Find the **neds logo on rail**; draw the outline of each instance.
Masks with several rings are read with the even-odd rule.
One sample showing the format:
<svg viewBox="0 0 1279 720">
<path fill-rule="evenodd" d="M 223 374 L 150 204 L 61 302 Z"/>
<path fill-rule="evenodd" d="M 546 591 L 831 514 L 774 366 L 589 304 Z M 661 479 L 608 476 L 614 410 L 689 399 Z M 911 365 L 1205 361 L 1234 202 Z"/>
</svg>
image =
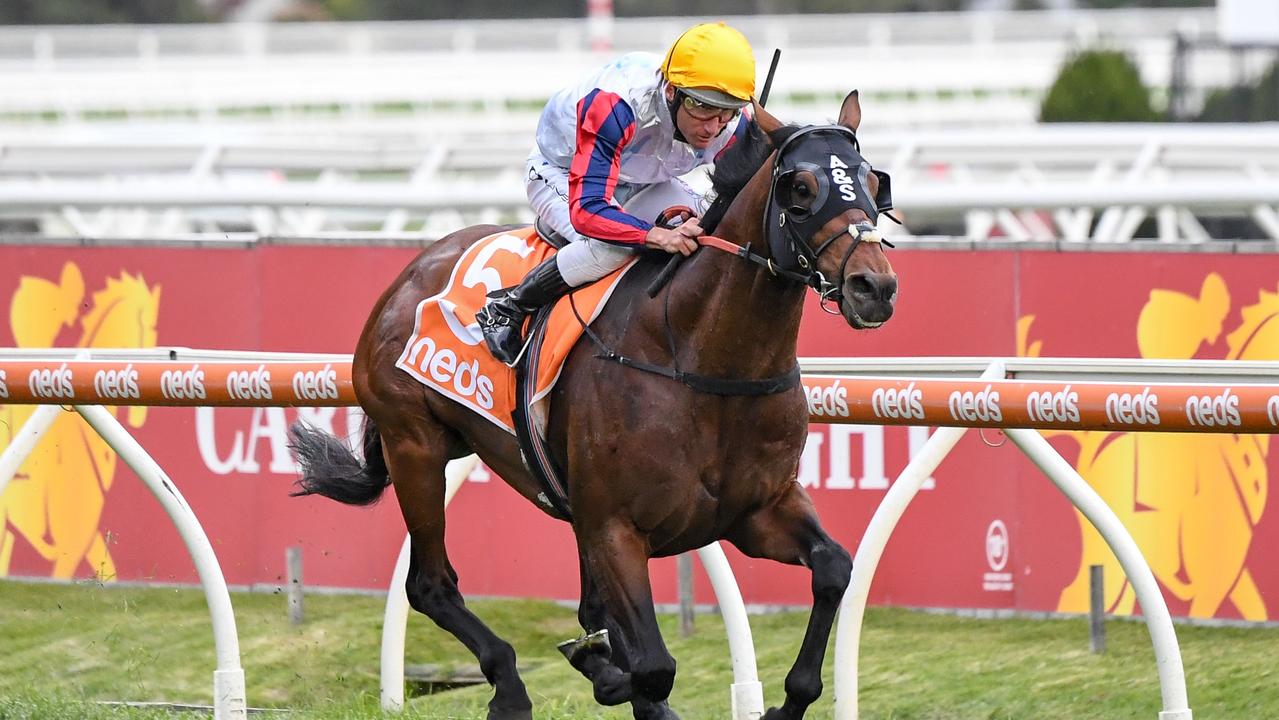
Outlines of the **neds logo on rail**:
<svg viewBox="0 0 1279 720">
<path fill-rule="evenodd" d="M 337 374 L 330 364 L 326 364 L 321 370 L 299 371 L 294 373 L 291 385 L 295 395 L 298 399 L 315 401 L 324 400 L 334 400 L 338 399 Z"/>
<path fill-rule="evenodd" d="M 167 399 L 207 399 L 207 390 L 205 384 L 205 374 L 197 363 L 186 370 L 166 370 L 161 377 L 161 393 Z"/>
<path fill-rule="evenodd" d="M 130 362 L 123 369 L 99 370 L 94 374 L 94 389 L 98 397 L 110 399 L 140 399 L 139 374 Z"/>
<path fill-rule="evenodd" d="M 872 410 L 877 418 L 887 418 L 909 420 L 913 419 L 921 421 L 924 417 L 924 410 L 922 404 L 922 390 L 918 389 L 915 382 L 911 382 L 904 388 L 877 388 L 872 395 Z"/>
<path fill-rule="evenodd" d="M 28 377 L 28 389 L 34 397 L 45 399 L 71 399 L 75 397 L 73 382 L 73 374 L 65 362 L 58 369 L 46 368 L 32 370 Z"/>
<path fill-rule="evenodd" d="M 271 375 L 269 370 L 265 366 L 260 364 L 256 370 L 250 371 L 246 370 L 229 372 L 227 376 L 226 387 L 228 394 L 233 400 L 272 400 Z"/>
<path fill-rule="evenodd" d="M 9 393 L 7 385 L 7 378 L 6 371 L 0 368 L 0 398 L 9 398 Z"/>
</svg>

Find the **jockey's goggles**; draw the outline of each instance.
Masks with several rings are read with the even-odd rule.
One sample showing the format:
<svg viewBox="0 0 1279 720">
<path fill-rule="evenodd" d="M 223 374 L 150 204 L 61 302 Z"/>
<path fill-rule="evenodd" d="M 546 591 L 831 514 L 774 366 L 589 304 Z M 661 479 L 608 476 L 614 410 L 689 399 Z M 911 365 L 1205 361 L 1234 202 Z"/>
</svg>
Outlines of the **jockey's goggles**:
<svg viewBox="0 0 1279 720">
<path fill-rule="evenodd" d="M 714 119 L 724 123 L 730 122 L 741 114 L 741 109 L 725 109 L 701 102 L 686 94 L 681 93 L 683 107 L 692 118 L 700 122 L 706 122 Z"/>
</svg>

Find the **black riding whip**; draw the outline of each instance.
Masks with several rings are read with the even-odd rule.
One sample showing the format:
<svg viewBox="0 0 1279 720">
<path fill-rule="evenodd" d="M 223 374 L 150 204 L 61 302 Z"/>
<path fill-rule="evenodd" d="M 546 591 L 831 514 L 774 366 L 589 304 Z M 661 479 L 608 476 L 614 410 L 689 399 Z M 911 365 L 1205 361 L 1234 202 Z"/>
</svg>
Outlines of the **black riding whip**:
<svg viewBox="0 0 1279 720">
<path fill-rule="evenodd" d="M 663 269 L 653 280 L 647 290 L 647 294 L 651 298 L 655 297 L 669 280 L 685 258 L 683 254 L 674 254 Z M 771 86 L 780 57 L 780 48 L 774 50 L 768 73 L 761 93 L 758 100 L 760 107 L 764 107 L 770 94 Z"/>
</svg>

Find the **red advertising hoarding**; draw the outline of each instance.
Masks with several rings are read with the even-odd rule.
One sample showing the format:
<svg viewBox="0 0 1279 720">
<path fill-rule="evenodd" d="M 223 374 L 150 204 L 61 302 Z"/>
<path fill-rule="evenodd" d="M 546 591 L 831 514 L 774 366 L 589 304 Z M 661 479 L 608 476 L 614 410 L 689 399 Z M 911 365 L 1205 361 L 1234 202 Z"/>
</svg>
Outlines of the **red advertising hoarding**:
<svg viewBox="0 0 1279 720">
<path fill-rule="evenodd" d="M 804 356 L 1046 356 L 1279 360 L 1279 264 L 1270 257 L 1187 253 L 900 250 L 891 253 L 902 286 L 896 317 L 879 331 L 856 332 L 810 305 L 799 344 Z M 9 305 L 0 345 L 31 348 L 189 346 L 194 348 L 349 353 L 373 301 L 415 252 L 408 248 L 266 246 L 248 249 L 0 247 L 0 299 Z M 1110 610 L 1131 613 L 1135 599 L 1112 555 L 1061 494 L 995 431 L 970 431 L 917 497 L 890 541 L 872 589 L 871 602 L 903 605 L 1086 611 L 1088 565 L 1105 565 Z M 342 408 L 120 408 L 115 412 L 176 482 L 204 525 L 230 584 L 277 584 L 283 580 L 285 546 L 303 547 L 308 584 L 384 589 L 405 530 L 391 493 L 374 509 L 349 508 L 321 499 L 287 497 L 297 470 L 285 446 L 286 425 L 299 416 L 344 435 L 357 427 L 359 415 Z M 1176 615 L 1265 620 L 1279 612 L 1279 521 L 1268 497 L 1269 435 L 1048 431 L 1051 442 L 1109 502 L 1139 542 Z M 74 415 L 61 417 L 0 498 L 0 575 L 195 582 L 194 570 L 179 537 L 147 490 Z M 570 529 L 543 516 L 481 467 L 468 481 L 448 512 L 450 553 L 467 594 L 576 598 L 578 572 Z M 852 550 L 889 485 L 928 436 L 929 429 L 870 425 L 812 425 L 799 474 L 832 534 Z M 808 571 L 749 560 L 729 551 L 747 603 L 807 605 Z M 675 600 L 673 562 L 654 563 L 653 578 L 658 602 Z M 31 406 L 0 405 L 0 447 L 31 412 Z M 707 582 L 700 582 L 699 601 L 713 602 Z"/>
</svg>

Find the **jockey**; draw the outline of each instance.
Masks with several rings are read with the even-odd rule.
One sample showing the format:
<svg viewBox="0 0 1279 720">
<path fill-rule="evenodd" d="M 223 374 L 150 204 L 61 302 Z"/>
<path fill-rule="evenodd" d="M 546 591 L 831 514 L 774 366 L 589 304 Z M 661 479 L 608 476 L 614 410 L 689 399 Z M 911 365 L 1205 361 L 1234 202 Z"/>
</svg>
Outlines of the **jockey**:
<svg viewBox="0 0 1279 720">
<path fill-rule="evenodd" d="M 543 223 L 572 242 L 534 268 L 518 286 L 494 295 L 476 316 L 493 356 L 510 365 L 516 361 L 523 346 L 523 322 L 528 315 L 573 289 L 616 271 L 643 247 L 690 255 L 702 230 L 695 217 L 672 229 L 656 226 L 653 221 L 666 209 L 684 205 L 696 214 L 702 210 L 703 199 L 678 177 L 715 160 L 747 127 L 748 119 L 741 118 L 742 108 L 751 102 L 755 86 L 755 64 L 752 49 L 743 34 L 720 22 L 692 26 L 673 43 L 663 59 L 651 53 L 630 53 L 593 72 L 586 80 L 553 94 L 540 117 L 534 147 L 527 161 L 526 188 L 531 206 Z"/>
</svg>

